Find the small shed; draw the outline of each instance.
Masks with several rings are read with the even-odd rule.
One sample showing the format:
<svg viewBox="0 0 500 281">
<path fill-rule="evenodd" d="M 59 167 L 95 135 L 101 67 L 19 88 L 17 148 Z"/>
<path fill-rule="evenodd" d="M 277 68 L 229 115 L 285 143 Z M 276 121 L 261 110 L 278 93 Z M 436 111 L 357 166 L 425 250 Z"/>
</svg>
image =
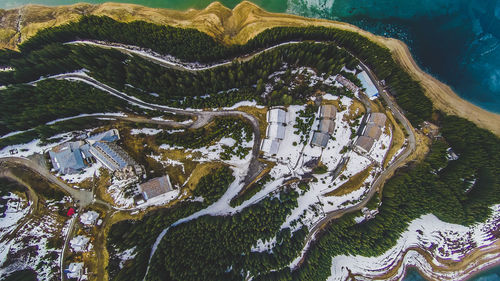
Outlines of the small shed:
<svg viewBox="0 0 500 281">
<path fill-rule="evenodd" d="M 80 216 L 80 220 L 82 224 L 87 225 L 94 225 L 97 220 L 99 217 L 99 213 L 98 213 L 94 211 L 89 211 L 85 213 L 84 213 Z"/>
<path fill-rule="evenodd" d="M 336 108 L 334 105 L 322 105 L 320 108 L 320 118 L 325 118 L 333 120 L 336 118 L 337 109 Z"/>
<path fill-rule="evenodd" d="M 80 279 L 83 273 L 83 268 L 84 264 L 81 262 L 77 263 L 70 263 L 67 269 L 64 270 L 68 279 Z"/>
<path fill-rule="evenodd" d="M 331 137 L 327 134 L 322 132 L 314 132 L 311 142 L 311 145 L 315 146 L 319 146 L 325 148 L 327 145 L 330 138 Z"/>
<path fill-rule="evenodd" d="M 70 240 L 70 245 L 72 249 L 76 252 L 83 252 L 87 250 L 87 246 L 90 240 L 90 238 L 82 235 L 79 235 Z"/>
<path fill-rule="evenodd" d="M 370 152 L 372 148 L 374 143 L 374 139 L 371 138 L 366 136 L 360 136 L 356 141 L 356 148 L 362 152 L 364 153 L 368 153 Z"/>
<path fill-rule="evenodd" d="M 381 128 L 384 127 L 387 119 L 386 115 L 382 113 L 371 113 L 368 120 L 368 123 L 372 123 L 376 125 Z"/>
<path fill-rule="evenodd" d="M 330 135 L 334 133 L 335 126 L 335 122 L 333 120 L 329 119 L 322 119 L 320 122 L 319 127 L 319 131 L 326 134 L 330 134 Z"/>
</svg>

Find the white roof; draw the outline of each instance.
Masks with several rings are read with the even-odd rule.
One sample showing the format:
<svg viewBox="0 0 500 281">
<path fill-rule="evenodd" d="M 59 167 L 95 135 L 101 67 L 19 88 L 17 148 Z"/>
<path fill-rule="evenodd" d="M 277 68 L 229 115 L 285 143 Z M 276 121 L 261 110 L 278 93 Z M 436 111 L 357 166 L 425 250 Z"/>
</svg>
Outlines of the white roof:
<svg viewBox="0 0 500 281">
<path fill-rule="evenodd" d="M 93 225 L 96 221 L 99 216 L 99 215 L 97 212 L 93 211 L 88 211 L 90 212 L 83 213 L 80 218 L 81 223 L 87 225 Z"/>
<path fill-rule="evenodd" d="M 267 115 L 267 119 L 268 123 L 286 123 L 286 113 L 284 110 L 280 109 L 270 109 Z"/>
<path fill-rule="evenodd" d="M 266 154 L 271 155 L 277 154 L 279 150 L 279 142 L 275 140 L 265 139 L 264 139 L 261 146 L 261 150 L 265 152 Z"/>
<path fill-rule="evenodd" d="M 360 80 L 362 84 L 363 88 L 367 89 L 366 90 L 365 92 L 368 97 L 372 98 L 378 96 L 378 91 L 376 87 L 368 75 L 365 71 L 361 71 L 357 76 Z"/>
<path fill-rule="evenodd" d="M 284 139 L 285 135 L 285 127 L 281 124 L 271 124 L 268 126 L 267 133 L 267 138 L 272 139 Z"/>
<path fill-rule="evenodd" d="M 81 263 L 71 263 L 68 268 L 64 271 L 67 273 L 67 278 L 79 278 L 82 272 L 83 268 L 83 263 L 79 262 Z"/>
<path fill-rule="evenodd" d="M 70 240 L 70 244 L 73 249 L 78 252 L 81 251 L 85 251 L 85 249 L 87 245 L 90 240 L 91 239 L 85 236 L 81 235 L 79 236 L 77 236 Z"/>
</svg>

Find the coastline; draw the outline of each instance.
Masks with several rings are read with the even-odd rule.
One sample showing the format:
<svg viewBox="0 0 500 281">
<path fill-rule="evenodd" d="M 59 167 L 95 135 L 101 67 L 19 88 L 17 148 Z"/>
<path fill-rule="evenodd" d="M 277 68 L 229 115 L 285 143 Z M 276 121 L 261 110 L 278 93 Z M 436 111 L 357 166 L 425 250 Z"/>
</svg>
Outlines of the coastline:
<svg viewBox="0 0 500 281">
<path fill-rule="evenodd" d="M 436 108 L 448 113 L 463 117 L 475 123 L 480 127 L 485 128 L 500 136 L 500 115 L 489 112 L 461 98 L 448 86 L 422 70 L 415 62 L 406 44 L 399 40 L 377 36 L 350 24 L 326 20 L 312 19 L 291 15 L 269 13 L 248 2 L 243 2 L 231 10 L 216 2 L 201 10 L 176 11 L 163 9 L 149 8 L 131 4 L 108 3 L 99 5 L 82 4 L 60 7 L 49 7 L 30 5 L 14 10 L 13 16 L 25 13 L 34 13 L 38 9 L 43 10 L 45 14 L 41 19 L 49 21 L 28 23 L 26 26 L 22 26 L 18 32 L 22 42 L 34 34 L 41 28 L 63 24 L 78 19 L 83 14 L 106 15 L 120 21 L 146 20 L 153 23 L 195 28 L 210 35 L 227 44 L 239 43 L 243 44 L 267 28 L 278 26 L 308 26 L 313 25 L 337 28 L 357 32 L 390 49 L 394 57 L 424 88 L 427 96 L 431 98 Z M 497 255 L 496 261 L 483 267 L 479 265 L 462 279 L 468 279 L 493 267 L 500 265 L 500 244 L 498 240 L 492 244 Z M 477 252 L 481 256 L 482 248 L 477 248 L 460 262 L 463 267 L 467 269 L 466 261 Z M 408 251 L 404 251 L 402 261 L 395 267 L 396 273 L 401 269 L 405 272 L 408 268 L 403 262 Z M 8 40 L 9 45 L 18 39 L 14 36 Z M 70 13 L 69 16 L 63 11 L 56 12 L 58 8 Z M 2 41 L 0 47 L 10 47 Z M 419 254 L 426 253 L 425 249 L 419 249 Z M 0 25 L 0 38 L 4 28 Z M 485 260 L 483 264 L 487 264 L 489 260 Z M 0 18 L 5 14 L 0 12 Z M 9 46 L 15 49 L 15 44 Z M 424 278 L 429 278 L 423 273 Z"/>
<path fill-rule="evenodd" d="M 350 24 L 328 20 L 307 18 L 300 16 L 267 12 L 252 3 L 244 1 L 238 4 L 232 11 L 218 2 L 214 2 L 202 10 L 191 9 L 184 11 L 180 11 L 156 8 L 150 8 L 133 4 L 109 3 L 95 5 L 91 4 L 77 4 L 65 6 L 52 7 L 36 5 L 29 5 L 10 10 L 0 10 L 0 17 L 5 20 L 0 24 L 0 48 L 8 48 L 15 49 L 18 41 L 22 42 L 32 36 L 39 30 L 46 27 L 55 26 L 78 20 L 82 14 L 104 15 L 123 22 L 129 22 L 135 20 L 142 20 L 158 24 L 197 29 L 210 35 L 225 44 L 243 44 L 266 29 L 279 26 L 318 26 L 331 27 L 356 32 L 389 49 L 395 58 L 423 87 L 427 96 L 432 100 L 436 109 L 468 119 L 480 127 L 487 129 L 500 137 L 500 114 L 489 112 L 461 98 L 448 86 L 422 70 L 414 60 L 406 44 L 398 40 L 375 35 Z"/>
</svg>

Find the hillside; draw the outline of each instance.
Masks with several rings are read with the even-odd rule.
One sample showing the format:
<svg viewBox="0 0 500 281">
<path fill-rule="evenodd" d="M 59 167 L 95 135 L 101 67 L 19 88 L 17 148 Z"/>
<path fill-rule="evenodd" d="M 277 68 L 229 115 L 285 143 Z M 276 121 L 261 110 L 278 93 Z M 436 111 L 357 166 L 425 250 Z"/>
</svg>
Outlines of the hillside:
<svg viewBox="0 0 500 281">
<path fill-rule="evenodd" d="M 177 11 L 165 9 L 158 9 L 129 4 L 107 3 L 99 5 L 83 4 L 77 4 L 69 6 L 51 7 L 32 5 L 10 10 L 0 10 L 0 47 L 15 49 L 18 43 L 22 42 L 35 34 L 38 30 L 48 27 L 55 26 L 78 20 L 81 15 L 105 15 L 119 21 L 127 22 L 137 20 L 180 27 L 188 27 L 195 28 L 208 34 L 227 44 L 243 44 L 265 29 L 278 26 L 306 26 L 313 25 L 339 28 L 358 32 L 376 42 L 385 46 L 390 49 L 394 56 L 415 79 L 421 82 L 427 94 L 433 101 L 435 107 L 445 112 L 453 114 L 469 119 L 481 127 L 490 130 L 500 136 L 500 115 L 489 112 L 462 99 L 454 93 L 451 88 L 420 69 L 413 59 L 406 45 L 398 40 L 374 35 L 349 24 L 332 21 L 306 18 L 292 15 L 270 13 L 249 2 L 242 2 L 232 10 L 228 9 L 218 2 L 214 2 L 203 10 L 197 10 Z"/>
</svg>

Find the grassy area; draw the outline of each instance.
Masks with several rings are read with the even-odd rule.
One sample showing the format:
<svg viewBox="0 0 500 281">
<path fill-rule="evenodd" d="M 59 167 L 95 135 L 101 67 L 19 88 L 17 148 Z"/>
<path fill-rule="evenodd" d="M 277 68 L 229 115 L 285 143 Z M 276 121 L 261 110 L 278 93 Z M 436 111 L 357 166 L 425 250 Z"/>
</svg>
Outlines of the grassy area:
<svg viewBox="0 0 500 281">
<path fill-rule="evenodd" d="M 27 168 L 19 166 L 14 166 L 8 167 L 12 174 L 19 178 L 22 182 L 31 187 L 36 191 L 38 195 L 42 195 L 44 198 L 48 199 L 61 200 L 66 194 L 58 187 L 47 181 L 42 177 L 38 174 Z"/>
<path fill-rule="evenodd" d="M 207 175 L 213 171 L 214 170 L 223 166 L 225 165 L 219 162 L 206 162 L 208 163 L 203 163 L 196 166 L 196 167 L 191 174 L 188 181 L 186 185 L 187 189 L 187 190 L 191 191 L 195 189 L 198 183 L 203 176 Z"/>
<path fill-rule="evenodd" d="M 386 110 L 386 114 L 388 118 L 388 120 L 392 125 L 392 143 L 390 148 L 387 154 L 382 167 L 386 168 L 389 162 L 393 157 L 396 153 L 403 145 L 405 141 L 405 136 L 403 131 L 399 125 L 394 118 L 391 112 Z M 388 128 L 388 126 L 386 126 L 386 131 Z"/>
<path fill-rule="evenodd" d="M 248 113 L 252 115 L 258 119 L 259 121 L 259 128 L 262 138 L 266 135 L 267 124 L 267 120 L 266 116 L 267 112 L 267 108 L 259 108 L 247 106 L 241 106 L 236 109 L 236 110 Z"/>
<path fill-rule="evenodd" d="M 353 176 L 345 183 L 338 188 L 333 191 L 326 194 L 326 196 L 340 196 L 348 194 L 354 191 L 359 189 L 362 185 L 364 181 L 368 178 L 373 167 L 373 165 L 370 166 L 364 170 Z"/>
</svg>

